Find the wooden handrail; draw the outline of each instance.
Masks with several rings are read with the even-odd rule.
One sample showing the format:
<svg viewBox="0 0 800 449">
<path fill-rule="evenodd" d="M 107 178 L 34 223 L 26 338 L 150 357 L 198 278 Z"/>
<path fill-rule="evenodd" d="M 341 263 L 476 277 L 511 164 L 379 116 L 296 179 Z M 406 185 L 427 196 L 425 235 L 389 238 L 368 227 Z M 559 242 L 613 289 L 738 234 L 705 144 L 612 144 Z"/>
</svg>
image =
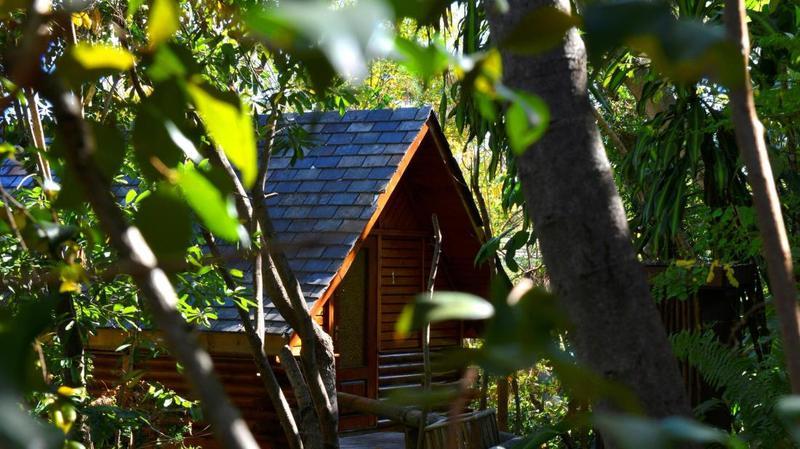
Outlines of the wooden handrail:
<svg viewBox="0 0 800 449">
<path fill-rule="evenodd" d="M 360 396 L 342 392 L 337 392 L 337 396 L 340 408 L 345 409 L 349 409 L 363 413 L 382 417 L 403 425 L 411 427 L 419 427 L 423 414 L 421 410 L 412 407 L 396 405 L 384 400 L 379 400 Z M 429 424 L 437 420 L 434 414 L 425 421 Z"/>
</svg>

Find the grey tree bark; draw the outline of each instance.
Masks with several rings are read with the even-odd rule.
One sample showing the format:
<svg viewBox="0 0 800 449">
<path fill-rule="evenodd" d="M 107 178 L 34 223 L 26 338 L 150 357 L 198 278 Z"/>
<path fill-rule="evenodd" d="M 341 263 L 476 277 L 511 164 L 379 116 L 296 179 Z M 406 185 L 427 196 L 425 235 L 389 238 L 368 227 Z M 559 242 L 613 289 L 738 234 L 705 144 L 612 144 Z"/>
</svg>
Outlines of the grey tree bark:
<svg viewBox="0 0 800 449">
<path fill-rule="evenodd" d="M 322 436 L 315 409 L 305 382 L 306 382 L 299 365 L 293 353 L 288 345 L 284 345 L 281 349 L 279 355 L 280 362 L 291 385 L 296 401 L 297 419 L 300 424 L 300 438 L 304 441 L 312 442 L 315 441 L 322 441 Z"/>
<path fill-rule="evenodd" d="M 77 178 L 102 227 L 122 260 L 130 262 L 132 267 L 130 274 L 149 306 L 155 322 L 162 331 L 170 351 L 184 367 L 187 379 L 200 401 L 205 415 L 221 445 L 226 448 L 257 449 L 258 445 L 239 412 L 230 402 L 221 384 L 214 373 L 212 361 L 208 353 L 199 346 L 196 336 L 192 334 L 176 307 L 178 299 L 173 287 L 163 270 L 159 268 L 154 254 L 137 228 L 128 224 L 110 192 L 110 183 L 101 173 L 94 159 L 95 149 L 94 140 L 90 130 L 81 117 L 79 105 L 75 96 L 68 92 L 53 79 L 43 85 L 43 92 L 52 105 L 58 125 L 57 131 L 64 140 L 65 154 L 68 166 L 73 172 L 82 174 Z"/>
<path fill-rule="evenodd" d="M 336 398 L 336 378 L 334 349 L 331 338 L 311 317 L 299 283 L 293 273 L 284 254 L 274 244 L 275 236 L 269 214 L 264 202 L 270 150 L 272 139 L 268 139 L 265 147 L 260 150 L 264 156 L 259 165 L 257 180 L 252 192 L 252 201 L 227 158 L 220 150 L 212 152 L 212 161 L 225 170 L 234 186 L 237 208 L 241 216 L 256 229 L 260 230 L 262 279 L 264 289 L 281 315 L 299 336 L 302 343 L 300 360 L 305 388 L 312 403 L 319 431 L 302 431 L 302 443 L 306 449 L 338 449 L 338 406 Z M 274 134 L 278 117 L 276 112 L 269 118 L 268 131 Z"/>
<path fill-rule="evenodd" d="M 626 217 L 593 115 L 587 89 L 586 55 L 584 44 L 576 29 L 571 29 L 555 49 L 536 56 L 517 55 L 501 49 L 504 83 L 509 87 L 535 93 L 547 103 L 551 112 L 551 121 L 545 135 L 518 159 L 517 163 L 526 201 L 554 287 L 575 327 L 572 336 L 579 361 L 607 379 L 626 385 L 638 397 L 647 416 L 689 415 L 689 407 L 680 374 L 647 284 L 644 272 L 635 256 Z M 510 12 L 502 15 L 488 6 L 488 18 L 493 41 L 500 42 L 520 18 L 536 8 L 548 6 L 570 11 L 568 0 L 509 0 Z M 595 407 L 610 409 L 611 404 L 602 403 Z"/>
<path fill-rule="evenodd" d="M 259 335 L 257 327 L 251 319 L 247 310 L 237 306 L 237 311 L 250 347 L 251 352 L 264 387 L 276 412 L 280 424 L 287 439 L 287 445 L 289 449 L 303 449 L 303 444 L 299 436 L 300 435 L 296 421 L 278 380 L 274 373 L 264 348 L 263 334 Z M 212 234 L 207 229 L 202 229 L 202 235 L 208 246 L 212 255 L 222 261 L 222 255 Z M 238 285 L 229 272 L 223 266 L 217 266 L 217 271 L 225 283 L 227 288 L 233 291 Z M 259 287 L 255 285 L 253 290 L 258 291 Z M 256 320 L 258 320 L 258 313 L 254 313 Z M 303 387 L 299 386 L 294 389 Z"/>
</svg>

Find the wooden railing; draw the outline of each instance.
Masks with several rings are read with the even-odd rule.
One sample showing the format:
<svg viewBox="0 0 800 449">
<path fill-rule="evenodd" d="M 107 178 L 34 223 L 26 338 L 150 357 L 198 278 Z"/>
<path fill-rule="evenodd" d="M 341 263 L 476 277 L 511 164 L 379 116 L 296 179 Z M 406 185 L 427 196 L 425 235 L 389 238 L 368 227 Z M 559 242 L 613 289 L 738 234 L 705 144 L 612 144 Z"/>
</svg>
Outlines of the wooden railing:
<svg viewBox="0 0 800 449">
<path fill-rule="evenodd" d="M 361 413 L 369 414 L 388 419 L 405 427 L 406 431 L 406 449 L 488 449 L 501 443 L 501 436 L 498 430 L 495 411 L 491 409 L 463 414 L 452 417 L 448 417 L 430 412 L 425 416 L 421 410 L 411 407 L 405 407 L 390 403 L 386 401 L 362 397 L 346 393 L 338 392 L 339 408 L 355 410 Z M 423 448 L 416 448 L 420 428 L 424 429 Z M 426 419 L 425 425 L 421 426 L 424 415 Z M 455 440 L 455 444 L 448 444 L 451 440 Z"/>
</svg>

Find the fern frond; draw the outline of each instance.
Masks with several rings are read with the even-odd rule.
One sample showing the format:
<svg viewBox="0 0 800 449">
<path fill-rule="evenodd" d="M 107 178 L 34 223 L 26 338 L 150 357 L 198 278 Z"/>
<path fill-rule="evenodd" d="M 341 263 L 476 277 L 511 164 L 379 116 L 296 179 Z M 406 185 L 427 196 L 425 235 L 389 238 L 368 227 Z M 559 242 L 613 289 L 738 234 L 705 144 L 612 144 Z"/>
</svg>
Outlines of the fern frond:
<svg viewBox="0 0 800 449">
<path fill-rule="evenodd" d="M 722 391 L 722 398 L 736 411 L 744 429 L 744 434 L 750 441 L 751 447 L 777 448 L 788 444 L 787 437 L 773 409 L 778 398 L 788 392 L 787 386 L 776 373 L 775 366 L 768 366 L 761 365 L 721 343 L 711 331 L 696 333 L 683 331 L 672 336 L 671 341 L 675 356 L 695 367 L 706 382 L 714 388 Z"/>
</svg>

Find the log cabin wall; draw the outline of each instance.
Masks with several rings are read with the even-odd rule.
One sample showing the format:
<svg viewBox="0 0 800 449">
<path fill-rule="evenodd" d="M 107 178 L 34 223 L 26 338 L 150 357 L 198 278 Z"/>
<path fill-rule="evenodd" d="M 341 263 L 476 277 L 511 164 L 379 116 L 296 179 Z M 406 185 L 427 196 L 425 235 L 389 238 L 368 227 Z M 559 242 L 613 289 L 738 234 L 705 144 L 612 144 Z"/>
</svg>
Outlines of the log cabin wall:
<svg viewBox="0 0 800 449">
<path fill-rule="evenodd" d="M 262 449 L 278 449 L 286 447 L 286 441 L 274 410 L 252 359 L 248 354 L 218 354 L 211 354 L 216 372 L 232 402 L 241 412 L 243 417 Z M 192 397 L 189 387 L 183 375 L 177 370 L 175 359 L 165 356 L 152 359 L 144 359 L 131 364 L 130 356 L 111 350 L 102 350 L 94 349 L 91 358 L 94 365 L 90 387 L 95 392 L 115 397 L 120 401 L 122 397 L 116 389 L 122 379 L 131 373 L 141 370 L 143 380 L 150 382 L 157 382 L 186 398 Z M 193 434 L 186 443 L 209 449 L 220 448 L 206 424 L 200 422 L 193 425 Z M 271 364 L 291 406 L 295 405 L 294 395 L 284 372 L 272 356 Z"/>
<path fill-rule="evenodd" d="M 472 274 L 476 272 L 471 259 L 477 251 L 479 243 L 462 242 L 471 238 L 465 231 L 470 219 L 456 201 L 457 193 L 450 181 L 450 175 L 440 157 L 434 139 L 426 138 L 403 179 L 397 187 L 382 213 L 376 227 L 372 233 L 376 236 L 378 253 L 377 315 L 379 327 L 377 354 L 378 360 L 378 398 L 385 398 L 398 389 L 421 386 L 423 370 L 421 332 L 415 332 L 401 339 L 395 335 L 395 325 L 402 310 L 417 294 L 426 291 L 433 248 L 432 213 L 439 215 L 443 233 L 443 251 L 435 286 L 436 290 L 461 289 L 470 290 L 469 284 L 453 278 L 450 265 L 460 257 L 459 245 L 469 253 L 468 272 Z M 463 338 L 462 322 L 447 322 L 432 325 L 430 343 L 434 359 L 437 351 L 460 346 Z M 433 370 L 434 383 L 445 383 L 457 380 L 458 372 Z M 440 201 L 441 196 L 447 197 L 450 201 Z M 450 209 L 462 209 L 455 212 Z"/>
</svg>

